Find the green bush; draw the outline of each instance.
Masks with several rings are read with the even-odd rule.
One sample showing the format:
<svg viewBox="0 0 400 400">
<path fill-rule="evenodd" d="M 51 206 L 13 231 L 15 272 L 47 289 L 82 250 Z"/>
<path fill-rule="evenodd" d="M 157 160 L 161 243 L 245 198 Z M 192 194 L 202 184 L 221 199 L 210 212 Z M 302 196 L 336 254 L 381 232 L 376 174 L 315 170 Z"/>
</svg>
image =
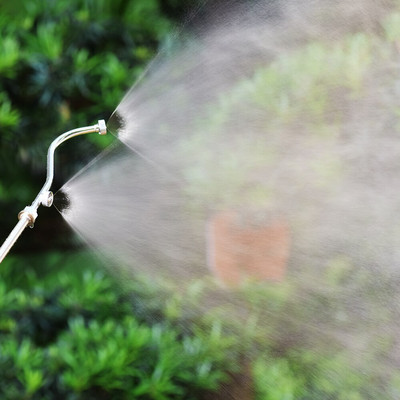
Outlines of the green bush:
<svg viewBox="0 0 400 400">
<path fill-rule="evenodd" d="M 253 369 L 253 373 L 255 382 L 256 396 L 256 400 L 297 400 L 304 394 L 304 383 L 294 372 L 291 368 L 289 362 L 285 359 L 279 359 L 270 358 L 268 361 L 260 357 L 254 362 Z"/>
<path fill-rule="evenodd" d="M 391 398 L 380 390 L 376 377 L 368 376 L 351 366 L 351 360 L 343 353 L 321 354 L 315 351 L 297 350 L 288 354 L 285 358 L 267 355 L 257 358 L 253 365 L 253 372 L 256 394 L 256 400 L 317 400 L 325 399 L 340 400 L 359 400 L 380 398 L 385 399 Z"/>
<path fill-rule="evenodd" d="M 0 286 L 0 398 L 11 399 L 146 399 L 162 400 L 171 398 L 196 399 L 204 392 L 216 390 L 221 383 L 227 379 L 227 372 L 233 367 L 232 356 L 232 340 L 224 336 L 220 325 L 215 324 L 208 329 L 193 325 L 182 330 L 177 324 L 174 328 L 166 318 L 153 319 L 151 324 L 135 316 L 134 298 L 139 303 L 141 293 L 121 288 L 114 280 L 99 269 L 95 272 L 89 269 L 79 270 L 79 256 L 70 255 L 64 268 L 38 277 L 32 268 L 25 266 L 23 280 L 18 276 L 22 265 L 17 257 L 12 257 L 2 264 Z M 160 302 L 158 310 L 163 310 Z"/>
</svg>

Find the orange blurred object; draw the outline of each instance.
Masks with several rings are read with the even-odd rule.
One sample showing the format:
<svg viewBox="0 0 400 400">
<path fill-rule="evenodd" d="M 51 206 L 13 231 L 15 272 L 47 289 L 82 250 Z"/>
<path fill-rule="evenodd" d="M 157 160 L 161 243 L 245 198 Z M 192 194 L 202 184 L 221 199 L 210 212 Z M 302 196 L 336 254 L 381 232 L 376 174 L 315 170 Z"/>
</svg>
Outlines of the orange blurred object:
<svg viewBox="0 0 400 400">
<path fill-rule="evenodd" d="M 263 281 L 282 281 L 285 276 L 290 250 L 290 230 L 287 222 L 281 219 L 277 219 L 264 226 L 253 226 L 248 223 L 243 223 L 237 214 L 229 212 L 223 212 L 216 215 L 210 220 L 208 230 L 208 264 L 217 279 L 226 286 L 237 287 L 247 279 Z"/>
</svg>

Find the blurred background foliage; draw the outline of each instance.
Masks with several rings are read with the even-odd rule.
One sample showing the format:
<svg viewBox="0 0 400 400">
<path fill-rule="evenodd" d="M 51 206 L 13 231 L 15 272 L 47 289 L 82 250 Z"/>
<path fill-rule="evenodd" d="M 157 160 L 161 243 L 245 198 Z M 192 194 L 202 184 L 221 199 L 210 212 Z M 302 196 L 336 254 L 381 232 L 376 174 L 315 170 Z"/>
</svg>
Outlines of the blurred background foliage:
<svg viewBox="0 0 400 400">
<path fill-rule="evenodd" d="M 235 343 L 231 337 L 224 335 L 221 325 L 216 322 L 208 329 L 200 329 L 199 325 L 187 325 L 185 329 L 163 316 L 161 304 L 167 293 L 155 293 L 133 284 L 123 287 L 100 267 L 89 253 L 65 253 L 54 252 L 23 262 L 20 257 L 10 255 L 0 272 L 0 397 L 7 400 L 32 399 L 94 399 L 199 399 L 205 393 L 215 391 L 220 383 L 228 379 L 227 371 L 235 369 Z M 153 301 L 146 301 L 150 293 Z"/>
</svg>

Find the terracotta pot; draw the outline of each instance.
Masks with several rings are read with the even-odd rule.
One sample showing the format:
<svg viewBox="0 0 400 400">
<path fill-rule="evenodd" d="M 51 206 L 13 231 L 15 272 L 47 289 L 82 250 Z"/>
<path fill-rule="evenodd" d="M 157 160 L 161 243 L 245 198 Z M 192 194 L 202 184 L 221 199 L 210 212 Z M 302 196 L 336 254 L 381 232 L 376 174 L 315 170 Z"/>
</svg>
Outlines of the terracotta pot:
<svg viewBox="0 0 400 400">
<path fill-rule="evenodd" d="M 266 281 L 280 281 L 284 279 L 289 256 L 290 240 L 290 233 L 288 223 L 281 219 L 276 219 L 264 226 L 254 226 L 241 220 L 237 214 L 229 212 L 224 212 L 216 215 L 209 221 L 208 230 L 208 265 L 218 280 L 226 286 L 235 287 L 247 279 Z"/>
</svg>

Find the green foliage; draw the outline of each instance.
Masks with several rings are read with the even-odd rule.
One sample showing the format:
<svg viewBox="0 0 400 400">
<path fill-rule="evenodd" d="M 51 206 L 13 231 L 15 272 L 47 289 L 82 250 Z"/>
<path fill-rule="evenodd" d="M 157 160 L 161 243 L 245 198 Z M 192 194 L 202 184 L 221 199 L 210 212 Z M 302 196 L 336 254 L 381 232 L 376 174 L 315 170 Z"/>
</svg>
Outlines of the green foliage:
<svg viewBox="0 0 400 400">
<path fill-rule="evenodd" d="M 6 93 L 0 91 L 0 126 L 2 129 L 14 127 L 18 124 L 20 119 L 20 115 L 18 111 L 12 108 L 11 103 Z"/>
<path fill-rule="evenodd" d="M 14 37 L 10 35 L 5 35 L 0 43 L 0 49 L 2 56 L 0 63 L 0 74 L 8 78 L 12 77 L 14 75 L 15 71 L 16 64 L 18 60 L 19 56 L 19 45 L 17 41 Z"/>
<path fill-rule="evenodd" d="M 56 257 L 49 257 L 48 263 L 53 265 L 55 272 L 39 276 L 32 267 L 25 266 L 23 279 L 19 275 L 22 265 L 15 256 L 2 264 L 0 286 L 0 397 L 10 399 L 97 399 L 101 398 L 124 399 L 162 400 L 171 398 L 196 399 L 205 391 L 216 390 L 227 377 L 226 372 L 232 368 L 232 340 L 223 333 L 221 325 L 216 323 L 208 329 L 193 324 L 190 333 L 173 326 L 164 318 L 148 323 L 135 316 L 135 305 L 142 301 L 142 292 L 120 287 L 112 278 L 100 270 L 81 269 L 77 261 L 88 257 L 69 255 L 67 263 L 61 271 Z M 163 309 L 158 298 L 159 311 Z"/>
<path fill-rule="evenodd" d="M 386 36 L 388 41 L 393 42 L 399 42 L 400 38 L 400 12 L 396 12 L 388 16 L 384 22 L 383 26 L 385 31 Z"/>
<path fill-rule="evenodd" d="M 288 354 L 285 358 L 266 355 L 260 357 L 253 363 L 253 374 L 255 382 L 256 400 L 318 400 L 322 399 L 343 400 L 357 400 L 374 399 L 378 397 L 382 399 L 389 399 L 387 392 L 383 393 L 379 388 L 379 381 L 375 375 L 367 375 L 355 366 L 349 356 L 339 352 L 330 354 L 320 354 L 315 351 L 305 351 L 298 350 Z M 386 389 L 387 385 L 381 385 Z"/>
<path fill-rule="evenodd" d="M 101 270 L 82 269 L 82 262 L 89 262 L 89 256 L 80 254 L 63 256 L 67 263 L 60 269 L 60 259 L 55 252 L 43 260 L 53 272 L 42 273 L 27 265 L 21 275 L 22 265 L 17 257 L 11 257 L 2 264 L 0 286 L 0 397 L 10 399 L 128 399 L 201 399 L 205 391 L 216 391 L 227 378 L 227 372 L 237 372 L 238 353 L 255 354 L 252 370 L 257 400 L 319 400 L 328 398 L 334 400 L 386 399 L 377 389 L 388 385 L 376 368 L 364 368 L 360 372 L 347 353 L 334 352 L 330 354 L 320 353 L 315 349 L 304 350 L 301 343 L 297 342 L 276 352 L 279 343 L 274 341 L 274 329 L 280 329 L 279 338 L 296 334 L 285 319 L 280 324 L 279 319 L 288 313 L 287 305 L 295 299 L 295 288 L 288 284 L 261 285 L 249 283 L 236 294 L 247 300 L 249 313 L 246 321 L 222 304 L 222 315 L 211 308 L 202 319 L 189 314 L 215 290 L 208 281 L 196 280 L 181 294 L 175 293 L 174 300 L 164 302 L 174 296 L 166 289 L 165 293 L 140 281 L 122 287 Z M 350 267 L 347 259 L 335 259 L 326 268 L 332 284 L 344 284 Z M 398 379 L 392 376 L 389 390 L 397 391 Z M 270 305 L 267 315 L 261 314 L 265 304 Z M 270 349 L 269 353 L 258 354 L 260 346 L 263 350 Z M 268 326 L 260 321 L 264 321 L 268 315 Z"/>
<path fill-rule="evenodd" d="M 26 339 L 19 342 L 14 338 L 2 338 L 0 345 L 0 373 L 2 385 L 0 392 L 3 398 L 11 399 L 19 399 L 23 398 L 30 399 L 45 383 L 43 372 L 44 360 L 45 358 L 43 350 L 32 345 L 30 341 Z"/>
<path fill-rule="evenodd" d="M 255 382 L 255 388 L 257 393 L 256 400 L 296 400 L 300 398 L 304 392 L 304 383 L 294 372 L 291 368 L 289 362 L 285 359 L 279 359 L 269 358 L 269 360 L 260 357 L 253 363 L 253 374 Z"/>
</svg>

